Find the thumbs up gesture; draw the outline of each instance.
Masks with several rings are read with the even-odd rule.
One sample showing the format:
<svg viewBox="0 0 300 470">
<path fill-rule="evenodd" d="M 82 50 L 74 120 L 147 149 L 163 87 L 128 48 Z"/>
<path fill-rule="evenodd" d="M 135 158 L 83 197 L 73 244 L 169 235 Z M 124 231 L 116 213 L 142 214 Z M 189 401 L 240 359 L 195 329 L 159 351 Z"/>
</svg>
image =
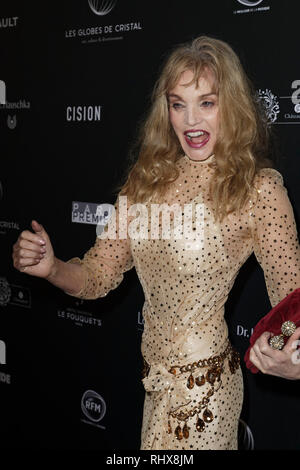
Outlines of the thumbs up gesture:
<svg viewBox="0 0 300 470">
<path fill-rule="evenodd" d="M 30 275 L 42 278 L 46 278 L 51 275 L 53 269 L 55 264 L 55 258 L 52 246 L 48 235 L 41 224 L 33 220 L 31 224 L 33 232 L 26 230 L 21 233 L 17 241 L 13 246 L 13 255 L 12 253 L 14 267 L 20 271 Z"/>
</svg>

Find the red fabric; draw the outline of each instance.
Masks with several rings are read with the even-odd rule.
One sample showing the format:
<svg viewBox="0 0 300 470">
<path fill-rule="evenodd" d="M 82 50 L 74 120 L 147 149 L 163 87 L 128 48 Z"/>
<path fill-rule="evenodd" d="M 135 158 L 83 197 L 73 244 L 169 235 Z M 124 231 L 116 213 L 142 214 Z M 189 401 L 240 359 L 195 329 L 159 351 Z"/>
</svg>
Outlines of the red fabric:
<svg viewBox="0 0 300 470">
<path fill-rule="evenodd" d="M 250 345 L 244 357 L 247 368 L 251 370 L 252 373 L 260 372 L 252 363 L 249 358 L 251 348 L 259 337 L 266 331 L 273 333 L 275 335 L 281 334 L 281 327 L 284 322 L 288 320 L 293 321 L 298 328 L 300 325 L 300 287 L 288 295 L 265 316 L 258 322 L 253 331 L 253 333 L 250 339 Z"/>
</svg>

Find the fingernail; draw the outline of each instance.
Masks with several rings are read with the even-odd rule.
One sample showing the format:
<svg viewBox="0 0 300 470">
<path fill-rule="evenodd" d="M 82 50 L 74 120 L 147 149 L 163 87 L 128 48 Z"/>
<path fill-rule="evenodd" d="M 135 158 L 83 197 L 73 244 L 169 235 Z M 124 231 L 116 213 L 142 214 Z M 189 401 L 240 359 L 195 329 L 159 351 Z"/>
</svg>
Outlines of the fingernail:
<svg viewBox="0 0 300 470">
<path fill-rule="evenodd" d="M 46 243 L 44 240 L 40 239 L 39 242 L 41 245 L 45 245 Z"/>
</svg>

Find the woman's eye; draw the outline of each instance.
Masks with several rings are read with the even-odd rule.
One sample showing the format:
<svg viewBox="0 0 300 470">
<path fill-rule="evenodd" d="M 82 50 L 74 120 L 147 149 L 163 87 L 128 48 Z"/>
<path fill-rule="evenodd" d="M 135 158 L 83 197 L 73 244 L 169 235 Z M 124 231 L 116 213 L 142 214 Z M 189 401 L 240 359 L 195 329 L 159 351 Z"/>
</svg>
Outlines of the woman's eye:
<svg viewBox="0 0 300 470">
<path fill-rule="evenodd" d="M 209 101 L 205 101 L 200 104 L 204 107 L 210 107 L 214 106 L 214 102 Z"/>
<path fill-rule="evenodd" d="M 180 109 L 184 106 L 180 103 L 171 103 L 170 106 L 174 109 Z"/>
</svg>

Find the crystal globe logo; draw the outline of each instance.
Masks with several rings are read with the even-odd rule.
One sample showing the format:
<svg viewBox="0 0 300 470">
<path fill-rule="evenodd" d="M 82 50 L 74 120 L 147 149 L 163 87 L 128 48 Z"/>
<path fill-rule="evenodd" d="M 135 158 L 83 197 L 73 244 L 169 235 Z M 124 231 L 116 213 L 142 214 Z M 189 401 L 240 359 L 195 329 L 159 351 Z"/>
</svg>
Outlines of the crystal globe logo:
<svg viewBox="0 0 300 470">
<path fill-rule="evenodd" d="M 277 97 L 268 89 L 264 90 L 259 90 L 257 93 L 257 97 L 259 102 L 261 103 L 264 110 L 267 116 L 267 118 L 270 123 L 274 123 L 277 119 L 278 115 L 280 112 L 279 102 Z"/>
<path fill-rule="evenodd" d="M 98 15 L 99 16 L 104 16 L 111 12 L 112 10 L 115 6 L 117 2 L 117 0 L 101 0 L 103 1 L 97 0 L 88 0 L 89 5 L 94 14 Z"/>
<path fill-rule="evenodd" d="M 82 397 L 81 404 L 81 408 L 84 415 L 92 422 L 97 423 L 102 420 L 105 415 L 106 411 L 106 405 L 104 400 L 99 394 L 92 390 L 87 390 Z"/>
<path fill-rule="evenodd" d="M 251 0 L 238 0 L 238 2 L 246 6 L 254 7 L 255 6 L 259 5 L 264 0 L 249 1 Z"/>
</svg>

